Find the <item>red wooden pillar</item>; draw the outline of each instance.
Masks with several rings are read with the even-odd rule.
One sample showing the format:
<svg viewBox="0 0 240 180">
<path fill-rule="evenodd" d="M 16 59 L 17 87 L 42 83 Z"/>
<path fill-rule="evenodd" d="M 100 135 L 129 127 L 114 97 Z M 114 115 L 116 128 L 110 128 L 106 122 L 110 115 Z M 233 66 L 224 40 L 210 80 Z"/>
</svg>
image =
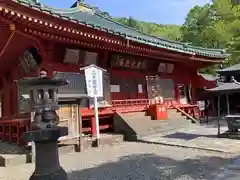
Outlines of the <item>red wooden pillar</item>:
<svg viewBox="0 0 240 180">
<path fill-rule="evenodd" d="M 5 117 L 10 116 L 11 112 L 11 89 L 9 85 L 9 82 L 8 82 L 6 77 L 4 77 L 3 80 L 3 89 L 4 87 L 2 94 L 2 117 Z"/>
<path fill-rule="evenodd" d="M 96 136 L 97 133 L 96 128 L 96 122 L 95 117 L 91 117 L 91 134 L 92 136 Z"/>
<path fill-rule="evenodd" d="M 191 89 L 192 93 L 191 91 L 192 97 L 192 103 L 195 104 L 197 103 L 196 91 L 197 87 L 197 82 L 198 84 L 197 78 L 197 74 L 193 75 L 195 76 L 192 75 L 191 81 L 191 85 L 192 91 Z"/>
<path fill-rule="evenodd" d="M 13 83 L 11 86 L 12 103 L 12 115 L 15 116 L 13 115 L 18 115 L 19 113 L 19 107 L 18 92 L 18 88 L 16 83 Z"/>
<path fill-rule="evenodd" d="M 175 95 L 175 99 L 177 103 L 180 103 L 180 93 L 179 89 L 178 84 L 174 83 L 174 89 Z"/>
<path fill-rule="evenodd" d="M 12 112 L 13 116 L 15 115 L 19 115 L 19 99 L 18 97 L 19 95 L 17 82 L 16 84 L 15 80 L 19 80 L 18 67 L 18 66 L 14 68 L 11 74 L 12 74 L 12 83 L 11 87 L 12 93 L 11 91 L 12 97 Z"/>
<path fill-rule="evenodd" d="M 195 104 L 197 103 L 196 96 L 196 88 L 194 84 L 192 84 L 192 103 Z"/>
<path fill-rule="evenodd" d="M 42 62 L 40 66 L 40 70 L 46 70 L 49 77 L 52 78 L 53 78 L 54 67 L 53 66 L 51 63 L 52 58 L 52 54 L 54 46 L 53 44 L 48 44 L 46 48 L 43 56 L 42 57 Z"/>
<path fill-rule="evenodd" d="M 107 68 L 107 63 L 109 58 L 109 54 L 108 51 L 106 51 L 99 53 L 99 55 L 97 65 L 103 68 Z"/>
<path fill-rule="evenodd" d="M 4 115 L 5 109 L 4 103 L 5 104 L 4 90 L 1 95 L 1 117 L 4 117 L 5 113 Z"/>
</svg>

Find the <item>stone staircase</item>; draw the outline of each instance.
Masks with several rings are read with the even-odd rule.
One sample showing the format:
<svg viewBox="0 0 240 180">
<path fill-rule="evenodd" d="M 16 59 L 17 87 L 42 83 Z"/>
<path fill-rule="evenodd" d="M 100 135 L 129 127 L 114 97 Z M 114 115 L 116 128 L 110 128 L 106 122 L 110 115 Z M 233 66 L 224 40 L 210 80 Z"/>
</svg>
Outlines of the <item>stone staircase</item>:
<svg viewBox="0 0 240 180">
<path fill-rule="evenodd" d="M 126 140 L 130 141 L 134 141 L 141 138 L 142 137 L 149 136 L 170 131 L 187 126 L 191 124 L 191 120 L 187 120 L 186 116 L 182 116 L 180 112 L 179 114 L 176 109 L 169 109 L 168 112 L 168 119 L 166 120 L 152 120 L 150 116 L 147 116 L 145 112 L 124 113 L 124 114 L 120 113 L 116 113 L 115 117 L 114 118 L 114 132 L 124 134 Z"/>
</svg>

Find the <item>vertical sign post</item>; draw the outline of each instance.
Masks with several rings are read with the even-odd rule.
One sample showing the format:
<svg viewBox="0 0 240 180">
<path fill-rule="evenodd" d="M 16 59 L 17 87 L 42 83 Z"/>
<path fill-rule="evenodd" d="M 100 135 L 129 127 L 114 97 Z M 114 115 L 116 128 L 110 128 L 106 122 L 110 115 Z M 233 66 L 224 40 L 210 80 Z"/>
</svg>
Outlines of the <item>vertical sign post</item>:
<svg viewBox="0 0 240 180">
<path fill-rule="evenodd" d="M 32 163 L 35 162 L 35 157 L 36 153 L 35 149 L 35 145 L 34 141 L 31 141 L 31 161 Z M 31 124 L 34 120 L 34 117 L 35 113 L 33 112 L 31 112 Z"/>
<path fill-rule="evenodd" d="M 97 98 L 99 97 L 103 97 L 103 71 L 106 71 L 94 65 L 91 65 L 84 68 L 87 91 L 88 96 L 94 99 L 94 111 L 96 127 L 96 142 L 98 147 L 99 145 L 100 137 L 99 120 L 98 109 L 98 105 Z"/>
</svg>

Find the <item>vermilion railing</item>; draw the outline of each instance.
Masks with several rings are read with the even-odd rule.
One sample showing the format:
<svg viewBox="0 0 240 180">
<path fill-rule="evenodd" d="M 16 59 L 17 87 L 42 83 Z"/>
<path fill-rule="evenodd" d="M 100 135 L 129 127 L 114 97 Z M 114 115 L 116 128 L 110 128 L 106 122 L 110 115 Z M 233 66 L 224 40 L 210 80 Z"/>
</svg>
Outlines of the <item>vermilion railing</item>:
<svg viewBox="0 0 240 180">
<path fill-rule="evenodd" d="M 129 112 L 146 110 L 151 104 L 163 104 L 169 108 L 172 108 L 177 107 L 184 111 L 186 113 L 193 117 L 198 118 L 199 116 L 199 109 L 197 105 L 192 105 L 188 104 L 182 105 L 178 103 L 174 100 L 169 98 L 170 99 L 164 99 L 162 103 L 158 100 L 152 99 L 153 100 L 147 99 L 136 99 L 118 100 L 113 100 L 112 103 L 113 109 L 122 112 Z"/>
<path fill-rule="evenodd" d="M 11 142 L 14 142 L 18 144 L 24 144 L 25 142 L 23 138 L 23 133 L 29 130 L 30 128 L 30 119 L 28 118 L 12 118 L 10 119 L 6 119 L 0 120 L 0 140 Z"/>
<path fill-rule="evenodd" d="M 173 106 L 176 107 L 182 110 L 183 111 L 196 119 L 198 119 L 200 116 L 200 111 L 198 106 L 197 105 L 193 105 L 187 104 L 189 105 L 177 105 Z"/>
<path fill-rule="evenodd" d="M 99 115 L 100 115 L 102 119 L 103 117 L 107 118 L 111 117 L 112 114 L 114 114 L 114 111 L 123 112 L 134 112 L 147 110 L 151 104 L 163 104 L 170 108 L 178 107 L 179 108 L 186 113 L 195 118 L 199 117 L 199 110 L 197 105 L 189 105 L 191 104 L 182 105 L 171 99 L 165 99 L 162 103 L 158 101 L 154 100 L 144 99 L 128 99 L 126 100 L 113 100 L 112 103 L 112 107 L 104 108 L 100 108 L 99 111 Z M 25 142 L 23 138 L 23 133 L 29 130 L 30 126 L 30 118 L 28 117 L 16 117 L 12 118 L 5 118 L 0 120 L 0 140 L 3 140 L 11 142 L 15 142 L 18 144 L 24 144 Z M 92 125 L 96 124 L 95 123 L 93 110 L 87 108 L 85 109 L 81 109 L 81 112 L 84 117 L 83 120 L 87 120 L 91 121 L 92 126 L 90 127 L 85 127 L 84 126 L 83 131 L 92 131 L 92 134 L 94 134 L 93 130 L 94 128 Z M 109 124 L 105 124 L 100 126 L 101 129 L 105 129 L 111 127 L 112 125 L 109 121 Z"/>
<path fill-rule="evenodd" d="M 129 99 L 127 100 L 113 100 L 112 103 L 113 109 L 120 112 L 127 112 L 142 111 L 147 109 L 149 105 L 149 100 L 147 99 Z"/>
<path fill-rule="evenodd" d="M 154 99 L 128 99 L 126 100 L 114 100 L 113 99 L 112 104 L 114 108 L 121 107 L 127 107 L 132 106 L 130 107 L 137 106 L 145 106 L 147 107 L 152 104 L 163 104 L 169 107 L 174 105 L 178 103 L 174 100 L 170 99 L 164 99 L 162 103 L 160 100 Z"/>
</svg>

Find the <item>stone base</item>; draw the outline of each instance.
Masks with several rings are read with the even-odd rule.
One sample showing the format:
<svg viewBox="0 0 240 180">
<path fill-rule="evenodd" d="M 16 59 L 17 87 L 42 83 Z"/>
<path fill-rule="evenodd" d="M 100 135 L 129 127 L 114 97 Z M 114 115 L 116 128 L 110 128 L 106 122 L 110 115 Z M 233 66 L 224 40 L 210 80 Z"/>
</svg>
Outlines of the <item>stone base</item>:
<svg viewBox="0 0 240 180">
<path fill-rule="evenodd" d="M 35 174 L 34 172 L 30 178 L 30 180 L 65 180 L 69 179 L 67 177 L 67 173 L 61 168 L 60 170 L 50 174 Z"/>
<path fill-rule="evenodd" d="M 218 138 L 223 138 L 236 139 L 240 139 L 240 132 L 231 132 L 227 131 L 223 133 L 218 135 Z"/>
<path fill-rule="evenodd" d="M 42 129 L 31 131 L 29 131 L 24 133 L 24 138 L 27 142 L 36 141 L 49 141 L 56 140 L 56 142 L 59 138 L 60 137 L 68 135 L 68 128 L 66 127 L 56 127 L 54 128 Z"/>
<path fill-rule="evenodd" d="M 92 146 L 93 147 L 99 147 L 100 145 L 100 139 L 95 139 L 94 141 L 93 139 Z"/>
</svg>

